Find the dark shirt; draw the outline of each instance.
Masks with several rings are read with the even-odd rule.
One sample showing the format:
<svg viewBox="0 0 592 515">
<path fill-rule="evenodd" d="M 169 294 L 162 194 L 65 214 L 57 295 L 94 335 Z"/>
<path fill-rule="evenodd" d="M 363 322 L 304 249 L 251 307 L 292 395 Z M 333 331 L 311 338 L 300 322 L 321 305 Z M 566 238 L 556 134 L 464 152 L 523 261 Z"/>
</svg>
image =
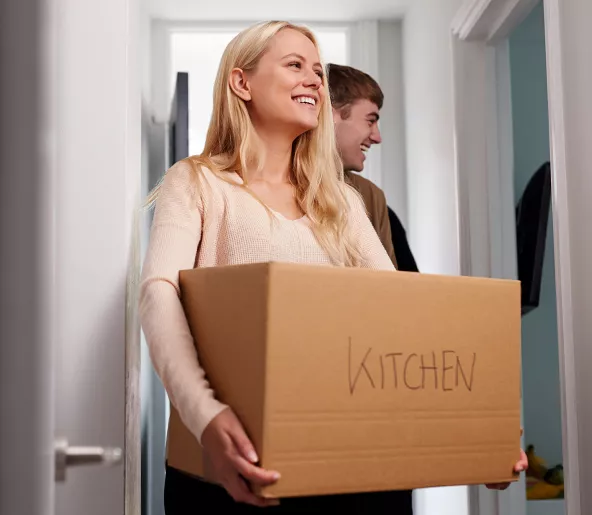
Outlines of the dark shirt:
<svg viewBox="0 0 592 515">
<path fill-rule="evenodd" d="M 397 267 L 399 271 L 419 272 L 416 262 L 409 246 L 404 227 L 395 213 L 389 206 L 388 208 L 388 214 L 394 250 L 398 267 Z"/>
</svg>

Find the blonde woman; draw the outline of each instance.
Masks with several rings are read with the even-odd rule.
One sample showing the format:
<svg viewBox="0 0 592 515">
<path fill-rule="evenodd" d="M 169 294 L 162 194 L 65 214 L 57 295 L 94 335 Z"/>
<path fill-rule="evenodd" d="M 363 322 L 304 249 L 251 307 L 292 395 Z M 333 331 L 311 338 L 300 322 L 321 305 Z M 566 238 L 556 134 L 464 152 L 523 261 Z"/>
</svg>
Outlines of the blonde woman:
<svg viewBox="0 0 592 515">
<path fill-rule="evenodd" d="M 232 410 L 219 402 L 208 384 L 200 365 L 179 298 L 178 271 L 188 268 L 276 261 L 395 270 L 370 222 L 358 196 L 343 181 L 342 166 L 335 147 L 331 107 L 327 99 L 327 84 L 314 35 L 309 30 L 283 22 L 261 23 L 242 32 L 228 45 L 221 62 L 214 90 L 214 108 L 203 153 L 174 164 L 152 196 L 156 206 L 148 251 L 144 265 L 140 304 L 142 322 L 154 365 L 172 402 L 187 427 L 199 441 L 212 464 L 217 484 L 205 482 L 168 467 L 165 489 L 166 515 L 206 513 L 249 513 L 262 507 L 274 506 L 268 511 L 282 513 L 411 513 L 410 496 L 396 492 L 282 500 L 282 504 L 255 496 L 248 485 L 277 482 L 280 473 L 258 468 L 256 452 Z M 242 306 L 227 306 L 231 310 L 240 310 Z"/>
</svg>

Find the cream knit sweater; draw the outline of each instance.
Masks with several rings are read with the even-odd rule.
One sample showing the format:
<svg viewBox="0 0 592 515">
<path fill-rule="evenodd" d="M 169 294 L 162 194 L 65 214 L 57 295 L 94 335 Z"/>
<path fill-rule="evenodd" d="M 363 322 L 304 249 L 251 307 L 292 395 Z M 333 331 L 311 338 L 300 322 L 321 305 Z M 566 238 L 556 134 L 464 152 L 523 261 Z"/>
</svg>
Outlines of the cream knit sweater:
<svg viewBox="0 0 592 515">
<path fill-rule="evenodd" d="M 149 245 L 143 268 L 140 292 L 140 317 L 153 364 L 164 385 L 169 397 L 188 429 L 201 441 L 202 432 L 208 424 L 225 406 L 217 401 L 201 367 L 180 300 L 178 277 L 180 270 L 202 267 L 276 261 L 325 265 L 331 264 L 328 256 L 316 240 L 307 217 L 292 221 L 273 211 L 277 223 L 272 224 L 267 210 L 240 185 L 242 181 L 236 173 L 228 173 L 228 177 L 237 184 L 228 184 L 205 168 L 204 173 L 205 182 L 199 190 L 190 165 L 180 161 L 167 171 L 156 204 Z M 364 258 L 363 267 L 379 269 L 395 269 L 373 228 L 359 199 L 352 192 L 350 196 L 351 222 Z"/>
</svg>

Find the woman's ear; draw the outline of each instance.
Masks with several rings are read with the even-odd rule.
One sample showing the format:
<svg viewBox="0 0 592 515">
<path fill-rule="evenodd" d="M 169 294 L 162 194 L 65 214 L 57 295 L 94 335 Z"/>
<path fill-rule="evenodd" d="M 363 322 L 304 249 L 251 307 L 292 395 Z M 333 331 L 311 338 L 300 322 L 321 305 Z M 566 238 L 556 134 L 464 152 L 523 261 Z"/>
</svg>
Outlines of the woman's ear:
<svg viewBox="0 0 592 515">
<path fill-rule="evenodd" d="M 229 85 L 233 92 L 240 98 L 245 101 L 250 101 L 251 99 L 250 87 L 245 73 L 244 71 L 238 68 L 234 68 L 230 74 L 229 81 Z"/>
</svg>

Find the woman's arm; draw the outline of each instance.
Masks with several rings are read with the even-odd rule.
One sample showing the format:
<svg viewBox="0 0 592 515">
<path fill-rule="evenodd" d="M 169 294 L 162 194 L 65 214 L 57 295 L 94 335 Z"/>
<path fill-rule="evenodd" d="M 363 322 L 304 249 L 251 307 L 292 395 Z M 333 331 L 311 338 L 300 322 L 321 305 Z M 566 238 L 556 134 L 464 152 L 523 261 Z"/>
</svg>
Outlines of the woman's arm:
<svg viewBox="0 0 592 515">
<path fill-rule="evenodd" d="M 358 243 L 358 247 L 362 255 L 362 260 L 361 267 L 384 270 L 395 270 L 393 263 L 382 243 L 368 216 L 366 209 L 363 202 L 353 188 L 346 184 L 346 194 L 350 208 L 350 223 L 354 238 Z"/>
<path fill-rule="evenodd" d="M 189 163 L 178 162 L 165 175 L 157 200 L 147 253 L 143 268 L 140 290 L 140 318 L 150 352 L 152 362 L 163 384 L 172 403 L 177 409 L 185 425 L 201 441 L 202 432 L 209 422 L 226 407 L 215 399 L 212 391 L 199 364 L 196 350 L 180 300 L 179 271 L 193 268 L 201 235 L 203 204 L 197 188 L 197 181 Z"/>
</svg>

